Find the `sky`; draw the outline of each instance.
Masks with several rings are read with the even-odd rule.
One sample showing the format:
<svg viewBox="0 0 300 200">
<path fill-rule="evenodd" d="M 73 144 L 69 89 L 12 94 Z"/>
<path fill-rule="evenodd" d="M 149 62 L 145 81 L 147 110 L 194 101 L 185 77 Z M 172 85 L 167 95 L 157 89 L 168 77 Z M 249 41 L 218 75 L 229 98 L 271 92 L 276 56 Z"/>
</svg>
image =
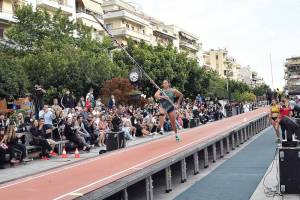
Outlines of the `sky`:
<svg viewBox="0 0 300 200">
<path fill-rule="evenodd" d="M 183 0 L 127 0 L 141 10 L 150 15 L 161 20 L 167 24 L 175 24 L 198 36 L 203 45 L 203 50 L 222 48 L 227 48 L 229 55 L 235 58 L 243 66 L 249 66 L 259 74 L 272 89 L 273 89 L 271 67 L 270 61 L 272 61 L 273 71 L 274 88 L 283 88 L 285 83 L 284 78 L 284 63 L 286 58 L 293 56 L 300 56 L 300 0 Z"/>
</svg>

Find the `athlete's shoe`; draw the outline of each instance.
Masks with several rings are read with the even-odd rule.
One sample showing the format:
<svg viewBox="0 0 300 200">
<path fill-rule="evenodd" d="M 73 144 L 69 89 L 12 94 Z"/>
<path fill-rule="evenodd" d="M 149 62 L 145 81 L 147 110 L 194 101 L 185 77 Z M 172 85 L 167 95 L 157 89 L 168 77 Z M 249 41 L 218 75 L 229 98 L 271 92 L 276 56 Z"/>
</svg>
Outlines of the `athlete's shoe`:
<svg viewBox="0 0 300 200">
<path fill-rule="evenodd" d="M 180 142 L 181 139 L 179 135 L 177 134 L 175 134 L 176 141 L 179 142 Z"/>
<path fill-rule="evenodd" d="M 164 135 L 164 130 L 162 128 L 159 132 L 159 134 Z"/>
</svg>

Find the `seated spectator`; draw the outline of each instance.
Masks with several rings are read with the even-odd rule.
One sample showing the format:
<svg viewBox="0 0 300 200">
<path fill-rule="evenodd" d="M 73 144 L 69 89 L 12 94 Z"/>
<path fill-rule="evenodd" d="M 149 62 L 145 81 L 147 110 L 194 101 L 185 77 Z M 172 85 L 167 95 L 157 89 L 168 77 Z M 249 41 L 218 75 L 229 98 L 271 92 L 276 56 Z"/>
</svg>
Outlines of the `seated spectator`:
<svg viewBox="0 0 300 200">
<path fill-rule="evenodd" d="M 100 136 L 98 137 L 100 137 L 99 141 L 98 145 L 99 143 L 99 146 L 105 146 L 105 136 L 107 132 L 108 128 L 109 129 L 107 120 L 106 119 L 104 115 L 102 115 L 100 119 L 99 126 L 99 132 Z"/>
<path fill-rule="evenodd" d="M 76 133 L 85 139 L 85 141 L 90 142 L 91 137 L 89 133 L 85 128 L 84 121 L 83 123 L 83 118 L 80 114 L 77 118 L 77 119 L 74 124 L 74 127 L 76 131 Z"/>
<path fill-rule="evenodd" d="M 99 141 L 99 130 L 95 122 L 95 120 L 92 114 L 89 114 L 87 121 L 84 122 L 84 126 L 85 130 L 89 133 L 90 137 L 90 144 L 93 145 L 97 145 Z"/>
<path fill-rule="evenodd" d="M 64 128 L 64 132 L 66 139 L 74 143 L 80 148 L 85 151 L 89 151 L 90 150 L 90 146 L 86 141 L 84 137 L 79 134 L 77 130 L 73 127 L 75 120 L 74 122 L 72 118 L 68 118 L 67 121 L 67 122 Z"/>
<path fill-rule="evenodd" d="M 49 139 L 49 135 L 52 132 L 45 128 L 45 122 L 43 118 L 42 118 L 38 121 L 39 120 L 34 120 L 30 129 L 30 133 L 32 134 L 33 140 L 31 143 L 31 145 L 36 145 L 41 146 L 42 150 L 41 157 L 43 160 L 49 160 L 50 156 L 50 155 L 55 156 L 56 156 L 56 154 L 53 150 L 56 144 L 56 142 L 51 139 Z"/>
<path fill-rule="evenodd" d="M 39 118 L 43 118 L 45 124 L 44 125 L 47 130 L 49 129 L 52 130 L 53 126 L 53 119 L 55 119 L 55 115 L 53 111 L 49 109 L 48 105 L 44 105 L 43 110 L 42 109 L 39 113 Z"/>
<path fill-rule="evenodd" d="M 19 162 L 14 156 L 14 153 L 13 148 L 7 145 L 6 145 L 5 141 L 7 136 L 5 136 L 4 132 L 0 132 L 0 169 L 5 169 L 4 165 L 6 161 L 5 156 L 7 154 L 11 155 L 10 156 L 10 163 L 13 164 Z"/>
<path fill-rule="evenodd" d="M 19 162 L 25 161 L 29 161 L 29 159 L 27 157 L 26 147 L 25 145 L 18 142 L 18 141 L 23 135 L 16 133 L 15 128 L 16 130 L 15 124 L 12 120 L 6 130 L 4 137 L 3 143 L 12 148 L 13 148 L 13 156 L 18 155 L 18 159 L 16 158 Z"/>
</svg>

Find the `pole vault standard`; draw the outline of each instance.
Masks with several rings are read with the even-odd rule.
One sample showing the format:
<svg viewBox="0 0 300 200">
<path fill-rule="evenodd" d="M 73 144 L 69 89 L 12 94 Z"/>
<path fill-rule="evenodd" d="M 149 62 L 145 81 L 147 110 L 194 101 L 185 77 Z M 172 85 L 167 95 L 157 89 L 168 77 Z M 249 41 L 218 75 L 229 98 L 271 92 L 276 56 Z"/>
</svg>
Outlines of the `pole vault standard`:
<svg viewBox="0 0 300 200">
<path fill-rule="evenodd" d="M 123 51 L 127 56 L 130 60 L 138 69 L 150 82 L 153 86 L 157 89 L 165 96 L 166 96 L 168 101 L 176 108 L 174 104 L 171 100 L 166 94 L 155 82 L 145 71 L 142 67 L 128 52 L 122 43 L 118 42 L 114 37 L 104 25 L 95 15 L 91 14 L 97 22 L 103 29 L 113 41 L 119 48 L 123 50 Z"/>
</svg>

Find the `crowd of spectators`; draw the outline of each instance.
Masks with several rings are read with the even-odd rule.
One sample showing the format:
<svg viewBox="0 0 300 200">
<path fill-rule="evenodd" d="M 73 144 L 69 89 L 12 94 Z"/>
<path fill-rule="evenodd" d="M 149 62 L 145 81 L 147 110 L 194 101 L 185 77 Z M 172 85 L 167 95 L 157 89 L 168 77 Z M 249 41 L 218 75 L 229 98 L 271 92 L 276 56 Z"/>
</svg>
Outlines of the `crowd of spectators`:
<svg viewBox="0 0 300 200">
<path fill-rule="evenodd" d="M 124 131 L 126 140 L 134 140 L 138 137 L 150 137 L 159 133 L 159 104 L 152 101 L 141 107 L 122 105 L 112 95 L 107 105 L 104 105 L 100 97 L 95 100 L 92 89 L 85 97 L 81 97 L 76 104 L 70 95 L 70 91 L 66 91 L 64 95 L 60 100 L 54 99 L 52 105 L 44 105 L 41 99 L 43 95 L 44 91 L 37 86 L 36 89 L 40 99 L 33 100 L 36 104 L 33 112 L 29 110 L 26 114 L 18 113 L 16 119 L 12 120 L 3 113 L 0 113 L 0 167 L 5 161 L 5 154 L 9 154 L 10 158 L 9 162 L 14 164 L 19 162 L 26 161 L 27 157 L 26 145 L 37 145 L 41 147 L 40 158 L 47 160 L 52 156 L 56 156 L 55 148 L 57 141 L 68 140 L 69 142 L 66 146 L 67 150 L 73 150 L 77 148 L 88 152 L 91 148 L 105 146 L 105 136 L 112 128 L 112 121 L 115 117 L 121 119 L 120 130 Z M 206 101 L 199 95 L 193 100 L 185 99 L 180 108 L 177 109 L 177 125 L 179 129 L 189 128 L 191 121 L 197 119 L 199 124 L 204 124 L 208 122 L 219 120 L 225 117 L 222 104 L 217 101 Z M 167 117 L 163 128 L 165 132 L 171 131 L 171 124 Z M 26 139 L 24 132 L 31 135 L 31 141 L 25 141 Z"/>
</svg>

